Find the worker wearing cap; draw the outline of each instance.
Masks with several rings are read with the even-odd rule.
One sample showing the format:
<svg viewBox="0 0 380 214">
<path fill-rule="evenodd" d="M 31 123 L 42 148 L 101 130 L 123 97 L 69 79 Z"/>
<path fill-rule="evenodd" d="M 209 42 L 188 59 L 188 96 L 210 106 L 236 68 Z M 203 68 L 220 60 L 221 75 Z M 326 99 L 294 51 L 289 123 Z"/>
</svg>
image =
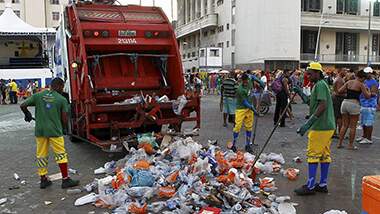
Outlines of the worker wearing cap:
<svg viewBox="0 0 380 214">
<path fill-rule="evenodd" d="M 36 150 L 38 173 L 41 177 L 40 188 L 43 189 L 51 185 L 52 183 L 47 177 L 48 170 L 49 148 L 50 146 L 54 153 L 54 158 L 60 168 L 62 176 L 62 184 L 61 186 L 63 189 L 79 185 L 79 181 L 73 180 L 68 176 L 68 162 L 67 155 L 64 144 L 63 131 L 63 127 L 67 122 L 68 102 L 61 94 L 63 90 L 64 84 L 63 80 L 59 78 L 54 78 L 51 83 L 51 89 L 33 95 L 24 102 L 20 107 L 25 115 L 25 121 L 29 122 L 33 119 L 32 115 L 27 108 L 29 106 L 35 106 L 35 119 L 36 123 L 35 132 L 37 148 Z"/>
<path fill-rule="evenodd" d="M 314 85 L 311 93 L 310 102 L 310 119 L 301 127 L 297 131 L 302 137 L 309 129 L 308 138 L 307 158 L 308 164 L 308 179 L 307 184 L 295 190 L 296 195 L 308 195 L 315 194 L 316 191 L 319 192 L 327 193 L 327 182 L 329 166 L 331 161 L 330 150 L 331 140 L 335 130 L 335 120 L 332 101 L 329 88 L 324 78 L 321 64 L 317 62 L 311 62 L 307 68 L 307 74 Z M 316 175 L 319 162 L 321 166 L 321 176 L 319 184 L 316 184 Z"/>
<path fill-rule="evenodd" d="M 254 118 L 254 113 L 256 113 L 256 109 L 255 109 L 250 101 L 250 92 L 252 88 L 252 83 L 248 75 L 244 73 L 241 78 L 242 82 L 239 86 L 236 92 L 236 101 L 235 122 L 235 126 L 233 130 L 233 141 L 230 149 L 235 152 L 237 151 L 236 144 L 240 130 L 244 122 L 244 124 L 246 131 L 246 139 L 245 150 L 248 152 L 252 152 L 251 144 L 252 130 Z"/>
</svg>

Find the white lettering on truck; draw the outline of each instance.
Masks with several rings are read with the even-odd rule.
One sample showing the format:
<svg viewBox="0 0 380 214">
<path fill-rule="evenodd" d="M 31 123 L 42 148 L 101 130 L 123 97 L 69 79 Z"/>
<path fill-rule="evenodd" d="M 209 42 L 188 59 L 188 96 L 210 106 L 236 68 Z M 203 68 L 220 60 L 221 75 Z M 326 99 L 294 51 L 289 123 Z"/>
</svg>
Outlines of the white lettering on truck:
<svg viewBox="0 0 380 214">
<path fill-rule="evenodd" d="M 137 40 L 134 38 L 118 38 L 118 43 L 121 44 L 137 44 Z"/>
</svg>

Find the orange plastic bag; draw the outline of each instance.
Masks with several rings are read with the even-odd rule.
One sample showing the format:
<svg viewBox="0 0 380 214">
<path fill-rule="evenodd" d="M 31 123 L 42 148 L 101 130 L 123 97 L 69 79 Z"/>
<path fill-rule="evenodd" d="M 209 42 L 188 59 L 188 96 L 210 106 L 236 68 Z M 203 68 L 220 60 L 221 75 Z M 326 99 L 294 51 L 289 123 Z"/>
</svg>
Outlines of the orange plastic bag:
<svg viewBox="0 0 380 214">
<path fill-rule="evenodd" d="M 231 161 L 230 160 L 230 164 L 233 168 L 237 168 L 238 169 L 243 167 L 244 165 L 244 154 L 240 151 L 239 150 L 236 154 L 236 158 Z"/>
<path fill-rule="evenodd" d="M 168 183 L 172 183 L 176 182 L 179 175 L 179 171 L 178 170 L 168 176 L 166 179 L 166 180 Z"/>
<path fill-rule="evenodd" d="M 113 179 L 111 183 L 113 188 L 115 189 L 119 189 L 123 184 L 125 184 L 124 174 L 123 174 L 122 170 L 118 169 L 116 171 L 116 179 Z"/>
<path fill-rule="evenodd" d="M 285 176 L 290 180 L 292 180 L 292 181 L 297 179 L 298 177 L 298 170 L 297 170 L 293 168 L 287 168 L 289 169 L 285 170 L 284 175 Z"/>
<path fill-rule="evenodd" d="M 137 147 L 142 148 L 143 148 L 148 155 L 151 155 L 155 153 L 155 150 L 154 150 L 152 145 L 148 143 L 142 143 Z"/>
<path fill-rule="evenodd" d="M 161 198 L 170 198 L 174 196 L 176 192 L 176 191 L 175 187 L 167 186 L 163 187 L 160 187 L 158 190 L 158 196 Z"/>
<path fill-rule="evenodd" d="M 215 158 L 218 164 L 219 172 L 221 174 L 225 174 L 229 169 L 230 168 L 228 163 L 227 160 L 225 160 L 224 156 L 221 151 L 217 151 L 215 155 Z"/>
<path fill-rule="evenodd" d="M 234 183 L 235 178 L 235 174 L 231 172 L 230 171 L 228 175 L 222 175 L 217 177 L 217 181 L 226 185 L 228 185 Z"/>
<path fill-rule="evenodd" d="M 265 187 L 270 188 L 274 186 L 272 182 L 273 181 L 271 181 L 267 179 L 264 179 L 260 181 L 260 189 L 264 189 Z"/>
<path fill-rule="evenodd" d="M 144 160 L 140 160 L 140 161 L 135 162 L 133 166 L 133 168 L 140 170 L 149 169 L 150 165 L 148 161 Z"/>
<path fill-rule="evenodd" d="M 197 162 L 197 155 L 196 154 L 192 154 L 192 155 L 188 162 L 189 165 L 192 165 Z"/>
<path fill-rule="evenodd" d="M 145 202 L 144 205 L 141 207 L 140 207 L 136 204 L 135 203 L 131 204 L 128 208 L 128 212 L 134 214 L 144 214 L 148 213 L 147 210 L 147 205 Z"/>
</svg>

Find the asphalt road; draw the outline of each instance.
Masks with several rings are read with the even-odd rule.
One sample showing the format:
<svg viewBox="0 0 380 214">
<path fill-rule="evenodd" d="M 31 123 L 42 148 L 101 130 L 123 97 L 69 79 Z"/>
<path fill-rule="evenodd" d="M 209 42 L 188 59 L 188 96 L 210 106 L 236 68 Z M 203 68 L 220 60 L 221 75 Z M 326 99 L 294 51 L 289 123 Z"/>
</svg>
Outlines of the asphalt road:
<svg viewBox="0 0 380 214">
<path fill-rule="evenodd" d="M 337 150 L 335 139 L 332 148 L 333 162 L 330 169 L 329 186 L 330 194 L 318 194 L 314 196 L 304 197 L 294 196 L 293 189 L 304 184 L 307 176 L 306 154 L 306 137 L 299 137 L 294 132 L 303 121 L 307 107 L 299 104 L 293 106 L 295 114 L 295 119 L 287 123 L 287 127 L 277 129 L 266 151 L 280 153 L 284 155 L 286 162 L 284 167 L 295 167 L 302 171 L 297 181 L 289 181 L 280 175 L 269 175 L 275 178 L 278 189 L 276 195 L 290 195 L 293 202 L 298 203 L 297 213 L 318 214 L 328 210 L 335 209 L 343 210 L 355 214 L 361 212 L 361 181 L 363 176 L 370 175 L 380 175 L 380 163 L 379 159 L 380 145 L 380 138 L 375 137 L 374 144 L 365 146 L 360 145 L 358 151 L 342 150 Z M 39 178 L 36 173 L 35 158 L 35 145 L 33 133 L 33 123 L 29 124 L 23 121 L 23 116 L 17 105 L 0 106 L 0 159 L 1 167 L 0 198 L 7 197 L 8 202 L 0 206 L 0 213 L 87 213 L 91 211 L 98 213 L 111 213 L 111 211 L 98 209 L 90 205 L 79 207 L 74 207 L 73 202 L 81 195 L 69 195 L 60 188 L 60 181 L 55 181 L 52 187 L 44 190 L 39 189 Z M 73 178 L 80 179 L 81 184 L 85 185 L 94 179 L 93 170 L 101 166 L 107 161 L 119 159 L 123 156 L 105 153 L 91 145 L 83 143 L 73 144 L 66 138 L 66 147 L 69 155 L 70 167 L 79 171 L 78 175 L 72 175 Z M 224 147 L 232 136 L 232 127 L 222 128 L 222 117 L 219 111 L 218 97 L 214 96 L 207 96 L 202 99 L 202 126 L 198 140 L 206 145 L 208 139 L 218 139 L 218 144 Z M 266 116 L 258 118 L 257 143 L 263 144 L 273 127 L 272 119 L 274 107 Z M 49 174 L 59 173 L 59 169 L 50 155 Z M 26 186 L 21 184 L 13 178 L 13 173 L 17 173 L 26 182 Z M 303 161 L 300 165 L 291 161 L 295 156 L 300 156 Z M 379 122 L 376 123 L 374 136 L 380 136 L 379 128 Z M 239 147 L 243 149 L 244 134 L 241 133 Z M 45 205 L 44 201 L 51 201 L 51 205 Z M 18 189 L 9 190 L 14 186 L 20 187 Z M 188 124 L 184 127 L 193 127 L 193 124 Z"/>
</svg>

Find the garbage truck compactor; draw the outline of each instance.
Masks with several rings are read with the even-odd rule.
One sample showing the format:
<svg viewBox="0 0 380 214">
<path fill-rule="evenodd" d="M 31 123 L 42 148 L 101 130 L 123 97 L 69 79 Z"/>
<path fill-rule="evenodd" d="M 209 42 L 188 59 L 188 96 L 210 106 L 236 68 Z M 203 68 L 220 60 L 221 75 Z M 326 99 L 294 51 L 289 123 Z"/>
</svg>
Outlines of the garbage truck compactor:
<svg viewBox="0 0 380 214">
<path fill-rule="evenodd" d="M 62 35 L 59 42 L 63 62 L 61 67 L 56 68 L 66 83 L 65 89 L 69 96 L 71 107 L 71 116 L 68 133 L 73 140 L 83 140 L 94 144 L 106 151 L 120 151 L 128 138 L 132 133 L 152 131 L 160 131 L 162 125 L 168 124 L 179 129 L 184 121 L 195 121 L 198 128 L 200 124 L 200 99 L 198 95 L 185 92 L 184 78 L 182 64 L 174 32 L 170 23 L 161 8 L 155 7 L 145 7 L 132 5 L 124 6 L 89 3 L 77 3 L 66 6 L 62 19 L 62 24 L 58 30 Z"/>
</svg>

